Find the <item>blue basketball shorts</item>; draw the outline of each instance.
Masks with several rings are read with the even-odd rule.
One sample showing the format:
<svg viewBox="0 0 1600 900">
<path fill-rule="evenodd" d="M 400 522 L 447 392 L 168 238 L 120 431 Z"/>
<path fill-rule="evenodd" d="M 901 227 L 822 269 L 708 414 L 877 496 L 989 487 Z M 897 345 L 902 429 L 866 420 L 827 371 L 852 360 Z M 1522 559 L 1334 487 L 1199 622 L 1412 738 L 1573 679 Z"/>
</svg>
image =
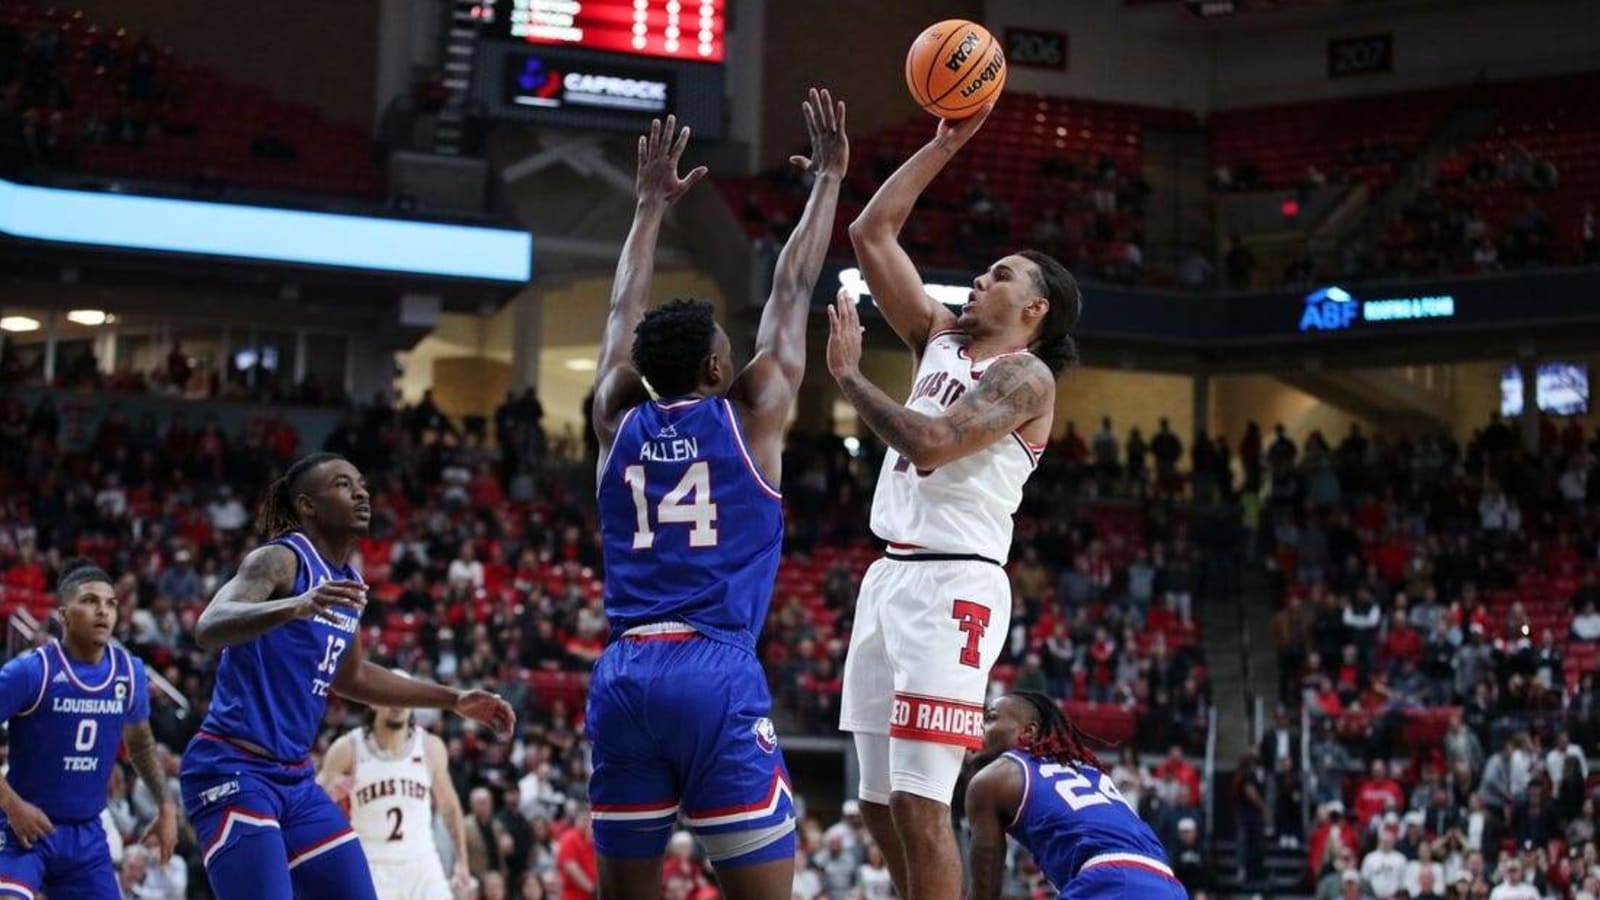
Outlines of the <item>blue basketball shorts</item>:
<svg viewBox="0 0 1600 900">
<path fill-rule="evenodd" d="M 605 650 L 593 671 L 586 716 L 593 757 L 590 795 L 597 852 L 611 858 L 647 858 L 661 856 L 681 814 L 715 865 L 727 869 L 794 857 L 794 808 L 787 771 L 770 716 L 771 700 L 759 662 L 749 650 L 698 635 L 686 626 L 646 626 L 620 638 Z"/>
<path fill-rule="evenodd" d="M 119 900 L 121 895 L 112 861 L 108 839 L 100 820 L 96 819 L 80 823 L 55 823 L 53 832 L 25 848 L 9 828 L 0 823 L 0 891 L 2 900 L 34 900 L 37 894 L 46 893 L 51 900 Z"/>
<path fill-rule="evenodd" d="M 271 900 L 351 898 L 355 900 L 376 900 L 372 876 L 356 835 L 345 816 L 317 782 L 311 763 L 286 764 L 264 758 L 202 731 L 183 754 L 180 782 L 184 808 L 195 830 L 209 881 L 218 900 Z"/>
</svg>

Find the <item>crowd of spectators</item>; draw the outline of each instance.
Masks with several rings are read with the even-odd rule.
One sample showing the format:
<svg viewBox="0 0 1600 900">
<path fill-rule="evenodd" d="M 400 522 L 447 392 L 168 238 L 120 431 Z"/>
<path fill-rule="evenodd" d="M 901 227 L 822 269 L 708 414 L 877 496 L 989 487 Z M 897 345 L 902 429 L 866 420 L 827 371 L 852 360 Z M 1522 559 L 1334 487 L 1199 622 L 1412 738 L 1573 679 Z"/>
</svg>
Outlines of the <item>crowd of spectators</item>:
<svg viewBox="0 0 1600 900">
<path fill-rule="evenodd" d="M 469 863 L 483 897 L 541 897 L 561 892 L 565 855 L 592 853 L 584 807 L 589 764 L 582 719 L 587 668 L 602 650 L 607 632 L 599 587 L 601 556 L 588 494 L 593 464 L 545 457 L 536 396 L 507 396 L 488 442 L 443 414 L 429 396 L 410 408 L 373 404 L 352 411 L 325 443 L 360 464 L 374 488 L 374 519 L 356 561 L 375 589 L 363 620 L 366 651 L 378 662 L 464 686 L 485 686 L 505 695 L 519 712 L 520 732 L 502 743 L 458 719 L 421 712 L 417 721 L 445 738 L 456 787 L 468 811 Z M 0 404 L 0 614 L 25 611 L 44 622 L 56 569 L 66 556 L 87 555 L 112 571 L 122 612 L 115 634 L 174 690 L 153 692 L 152 723 L 169 774 L 206 711 L 216 659 L 194 645 L 191 629 L 205 603 L 254 544 L 250 509 L 265 484 L 305 447 L 283 415 L 265 415 L 232 435 L 212 422 L 129 420 L 113 408 L 80 453 L 59 448 L 60 417 L 47 391 L 32 409 L 9 395 Z M 1031 495 L 1014 574 L 1018 617 L 999 676 L 1080 699 L 1168 712 L 1169 718 L 1140 736 L 1191 742 L 1205 718 L 1206 690 L 1192 618 L 1200 591 L 1199 556 L 1181 519 L 1113 524 L 1082 515 L 1047 521 L 1038 512 L 1059 500 L 1047 492 Z M 854 457 L 836 437 L 791 441 L 785 483 L 796 526 L 788 540 L 791 562 L 865 537 L 859 502 L 876 471 L 870 454 Z M 827 573 L 824 601 L 801 611 L 794 596 L 778 599 L 763 651 L 780 698 L 795 698 L 790 685 L 816 687 L 838 671 L 856 579 L 848 568 Z M 137 781 L 120 771 L 107 800 L 114 831 L 128 844 L 118 855 L 130 896 L 204 896 L 192 830 L 184 827 L 180 863 L 159 867 L 130 841 L 155 812 Z M 857 826 L 854 842 L 805 818 L 798 896 L 845 898 L 885 896 L 884 869 Z M 1119 770 L 1119 779 L 1176 843 L 1198 805 L 1199 787 L 1191 763 L 1140 774 L 1136 762 Z M 716 894 L 704 860 L 679 836 L 664 875 L 664 896 L 706 899 Z M 362 721 L 361 711 L 334 699 L 320 746 Z M 835 719 L 797 705 L 793 727 L 833 733 Z M 1043 885 L 1037 868 L 1023 860 L 1012 874 L 1017 885 Z M 814 612 L 835 604 L 839 614 L 823 635 Z M 1076 558 L 1074 569 L 1055 573 L 1041 558 Z"/>
<path fill-rule="evenodd" d="M 17 178 L 36 167 L 73 168 L 78 149 L 85 145 L 143 145 L 152 129 L 175 135 L 193 134 L 194 123 L 184 110 L 181 96 L 167 90 L 158 74 L 163 55 L 147 34 L 132 38 L 124 31 L 91 30 L 82 40 L 81 55 L 77 40 L 70 37 L 72 23 L 65 29 L 53 23 L 22 30 L 16 24 L 0 21 L 0 176 Z M 92 81 L 100 90 L 110 87 L 111 103 L 81 103 L 75 93 Z"/>
<path fill-rule="evenodd" d="M 1240 843 L 1271 837 L 1310 849 L 1310 877 L 1319 897 L 1584 898 L 1600 897 L 1595 808 L 1586 755 L 1600 744 L 1599 646 L 1600 478 L 1592 477 L 1599 444 L 1575 421 L 1541 420 L 1532 448 L 1524 446 L 1513 425 L 1496 417 L 1462 444 L 1446 434 L 1370 438 L 1355 427 L 1335 446 L 1314 432 L 1301 448 L 1282 435 L 1269 447 L 1260 528 L 1263 562 L 1283 602 L 1272 623 L 1284 711 L 1261 746 L 1263 812 Z M 1309 835 L 1302 830 L 1301 797 L 1314 814 Z M 1312 730 L 1300 734 L 1301 708 Z"/>
</svg>

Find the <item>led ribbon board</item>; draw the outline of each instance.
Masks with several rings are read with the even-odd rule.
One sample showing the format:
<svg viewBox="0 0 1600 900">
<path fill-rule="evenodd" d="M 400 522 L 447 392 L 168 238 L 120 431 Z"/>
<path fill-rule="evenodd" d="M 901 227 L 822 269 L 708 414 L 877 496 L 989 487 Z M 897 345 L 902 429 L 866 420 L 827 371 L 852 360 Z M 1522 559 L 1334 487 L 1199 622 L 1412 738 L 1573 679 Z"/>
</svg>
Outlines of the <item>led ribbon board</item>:
<svg viewBox="0 0 1600 900">
<path fill-rule="evenodd" d="M 1346 330 L 1361 322 L 1376 324 L 1454 318 L 1456 312 L 1454 295 L 1442 295 L 1361 300 L 1338 286 L 1328 286 L 1306 295 L 1298 323 L 1298 331 L 1303 332 Z"/>
<path fill-rule="evenodd" d="M 148 251 L 510 283 L 526 283 L 532 275 L 532 236 L 526 232 L 509 229 L 424 222 L 29 186 L 0 180 L 0 234 L 19 238 L 124 250 Z"/>
</svg>

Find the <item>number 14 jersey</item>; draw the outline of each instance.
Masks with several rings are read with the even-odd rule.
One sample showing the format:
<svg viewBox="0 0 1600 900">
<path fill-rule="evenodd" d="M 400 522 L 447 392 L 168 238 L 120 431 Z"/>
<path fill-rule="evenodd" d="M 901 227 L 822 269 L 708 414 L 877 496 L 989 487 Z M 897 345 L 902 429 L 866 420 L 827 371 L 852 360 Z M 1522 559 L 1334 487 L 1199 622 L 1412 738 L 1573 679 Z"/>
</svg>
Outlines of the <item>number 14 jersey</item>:
<svg viewBox="0 0 1600 900">
<path fill-rule="evenodd" d="M 605 563 L 605 611 L 615 636 L 640 625 L 666 621 L 687 623 L 706 636 L 752 650 L 765 618 L 782 549 L 783 521 L 781 495 L 758 470 L 746 444 L 733 403 L 718 397 L 646 402 L 626 412 L 619 426 L 610 451 L 599 472 L 598 499 Z"/>
</svg>

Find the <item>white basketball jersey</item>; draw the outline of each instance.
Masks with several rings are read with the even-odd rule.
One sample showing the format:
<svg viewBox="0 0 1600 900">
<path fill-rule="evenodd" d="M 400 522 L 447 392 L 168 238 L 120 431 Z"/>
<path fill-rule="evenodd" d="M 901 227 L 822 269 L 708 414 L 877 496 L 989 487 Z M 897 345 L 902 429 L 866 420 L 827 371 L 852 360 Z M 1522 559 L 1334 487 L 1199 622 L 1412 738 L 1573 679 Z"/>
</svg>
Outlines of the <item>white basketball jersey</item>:
<svg viewBox="0 0 1600 900">
<path fill-rule="evenodd" d="M 424 749 L 424 731 L 415 728 L 407 751 L 394 759 L 377 756 L 370 740 L 370 730 L 363 728 L 357 732 L 353 789 L 350 795 L 351 823 L 371 863 L 398 863 L 425 853 L 437 856 L 433 835 L 432 786 Z"/>
<path fill-rule="evenodd" d="M 1023 486 L 1034 469 L 1043 445 L 1031 445 L 1018 433 L 1014 433 L 975 453 L 927 472 L 920 472 L 891 447 L 886 454 L 873 501 L 871 520 L 872 532 L 891 545 L 891 551 L 979 555 L 1003 564 L 1008 560 L 1013 530 L 1013 516 L 1022 499 Z M 969 337 L 961 331 L 949 330 L 932 335 L 923 354 L 906 407 L 925 414 L 941 415 L 965 393 L 977 385 L 986 367 L 1000 357 L 974 361 L 965 350 Z M 1001 356 L 1030 351 L 1018 350 Z"/>
</svg>

